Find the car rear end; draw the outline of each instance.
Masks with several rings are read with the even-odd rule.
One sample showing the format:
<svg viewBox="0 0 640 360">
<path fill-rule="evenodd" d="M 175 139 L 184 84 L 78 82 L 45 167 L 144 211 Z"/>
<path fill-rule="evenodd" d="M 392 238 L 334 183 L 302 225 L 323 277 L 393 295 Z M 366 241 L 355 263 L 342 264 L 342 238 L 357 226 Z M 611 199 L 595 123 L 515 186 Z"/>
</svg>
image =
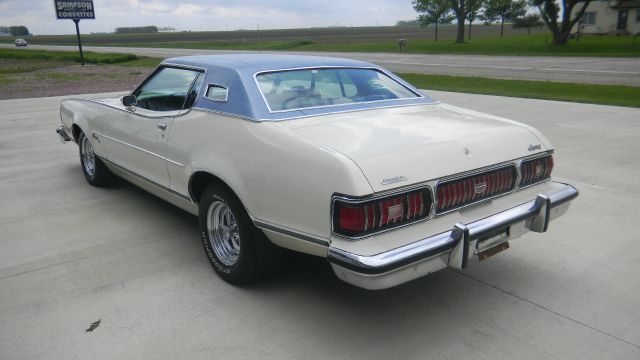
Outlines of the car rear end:
<svg viewBox="0 0 640 360">
<path fill-rule="evenodd" d="M 578 192 L 573 186 L 550 180 L 553 163 L 552 153 L 548 152 L 533 156 L 426 182 L 421 184 L 363 198 L 351 198 L 336 194 L 332 200 L 333 232 L 328 257 L 337 276 L 344 281 L 368 289 L 383 289 L 409 281 L 447 267 L 462 269 L 475 261 L 480 261 L 508 248 L 508 242 L 528 232 L 546 232 L 550 222 L 565 213 Z"/>
</svg>

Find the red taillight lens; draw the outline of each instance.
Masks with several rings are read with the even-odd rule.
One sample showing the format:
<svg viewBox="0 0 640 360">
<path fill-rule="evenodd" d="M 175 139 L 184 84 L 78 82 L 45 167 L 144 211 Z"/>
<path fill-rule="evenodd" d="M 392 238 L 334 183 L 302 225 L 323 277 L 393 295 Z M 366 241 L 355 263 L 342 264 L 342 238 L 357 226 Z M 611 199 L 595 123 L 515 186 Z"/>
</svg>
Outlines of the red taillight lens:
<svg viewBox="0 0 640 360">
<path fill-rule="evenodd" d="M 483 173 L 449 181 L 439 183 L 436 189 L 437 195 L 437 200 L 436 213 L 438 214 L 460 208 L 470 204 L 503 194 L 510 192 L 515 187 L 516 179 L 516 170 L 515 166 L 510 166 L 499 169 L 488 171 Z"/>
<path fill-rule="evenodd" d="M 351 237 L 359 237 L 426 218 L 431 208 L 431 192 L 427 189 L 421 189 L 402 194 L 371 200 L 357 200 L 335 199 L 334 204 L 334 232 Z"/>
<path fill-rule="evenodd" d="M 550 178 L 551 173 L 553 169 L 554 164 L 552 156 L 548 154 L 548 156 L 521 162 L 520 172 L 521 178 L 520 182 L 520 186 L 525 186 L 533 184 Z"/>
<path fill-rule="evenodd" d="M 339 228 L 352 232 L 358 232 L 363 231 L 366 223 L 365 208 L 363 207 L 354 207 L 344 206 L 339 208 L 338 222 Z"/>
</svg>

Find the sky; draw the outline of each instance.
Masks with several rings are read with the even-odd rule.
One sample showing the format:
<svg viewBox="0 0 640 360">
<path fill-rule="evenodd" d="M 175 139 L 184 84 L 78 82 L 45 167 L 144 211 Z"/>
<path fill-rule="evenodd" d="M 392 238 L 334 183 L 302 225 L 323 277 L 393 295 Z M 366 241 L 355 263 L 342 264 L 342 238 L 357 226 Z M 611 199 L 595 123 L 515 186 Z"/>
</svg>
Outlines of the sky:
<svg viewBox="0 0 640 360">
<path fill-rule="evenodd" d="M 267 29 L 342 26 L 372 26 L 393 25 L 399 20 L 411 20 L 417 17 L 410 0 L 223 0 L 188 0 L 184 1 L 170 0 L 94 0 L 96 20 L 81 20 L 80 27 L 82 33 L 101 32 L 112 32 L 117 27 L 154 25 L 161 27 L 173 27 L 180 30 L 205 31 L 247 29 Z M 55 20 L 54 0 L 0 0 L 0 26 L 24 25 L 34 34 L 72 34 L 76 32 L 72 20 Z"/>
</svg>

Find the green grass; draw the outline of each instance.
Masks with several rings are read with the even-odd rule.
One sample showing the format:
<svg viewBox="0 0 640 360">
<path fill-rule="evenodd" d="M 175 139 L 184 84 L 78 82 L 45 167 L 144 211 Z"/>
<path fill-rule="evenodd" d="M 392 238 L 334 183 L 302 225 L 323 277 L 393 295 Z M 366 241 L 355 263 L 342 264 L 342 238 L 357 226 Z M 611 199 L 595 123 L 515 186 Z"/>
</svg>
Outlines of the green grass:
<svg viewBox="0 0 640 360">
<path fill-rule="evenodd" d="M 64 51 L 26 50 L 28 49 L 0 49 L 0 59 L 4 58 L 9 59 L 34 60 L 42 60 L 62 62 L 71 62 L 80 63 L 80 58 L 78 52 Z M 132 54 L 97 53 L 91 52 L 85 52 L 84 55 L 86 63 L 93 64 L 111 64 L 115 65 L 122 64 L 139 60 L 147 60 Z"/>
<path fill-rule="evenodd" d="M 640 57 L 640 36 L 583 36 L 579 41 L 571 40 L 568 44 L 561 46 L 551 45 L 552 39 L 551 35 L 539 34 L 528 36 L 524 35 L 505 37 L 485 37 L 473 38 L 464 44 L 454 44 L 450 38 L 436 42 L 430 39 L 408 39 L 407 53 L 454 54 L 510 55 L 569 56 Z M 346 43 L 330 42 L 317 43 L 309 40 L 283 41 L 264 41 L 258 42 L 253 39 L 245 43 L 241 41 L 198 41 L 127 43 L 108 43 L 102 45 L 109 46 L 155 47 L 164 48 L 218 49 L 229 50 L 253 50 L 276 51 L 280 50 L 299 51 L 376 52 L 398 52 L 398 47 L 395 41 L 373 41 Z"/>
<path fill-rule="evenodd" d="M 601 56 L 634 57 L 640 56 L 640 36 L 633 37 L 629 36 L 604 36 L 600 37 L 590 36 L 583 37 L 578 41 L 573 40 L 562 46 L 555 46 L 551 44 L 553 38 L 549 35 L 532 35 L 530 36 L 492 37 L 472 39 L 463 44 L 456 44 L 449 40 L 434 41 L 423 39 L 410 40 L 406 52 L 413 53 L 451 54 L 512 55 L 569 56 Z M 396 43 L 368 43 L 350 44 L 346 46 L 331 44 L 316 44 L 304 46 L 299 49 L 322 51 L 363 51 L 367 52 L 398 51 Z"/>
<path fill-rule="evenodd" d="M 421 89 L 446 91 L 514 97 L 587 103 L 634 107 L 640 107 L 640 87 L 609 85 L 587 84 L 518 80 L 495 79 L 476 77 L 466 77 L 405 73 L 398 75 L 415 86 Z"/>
</svg>

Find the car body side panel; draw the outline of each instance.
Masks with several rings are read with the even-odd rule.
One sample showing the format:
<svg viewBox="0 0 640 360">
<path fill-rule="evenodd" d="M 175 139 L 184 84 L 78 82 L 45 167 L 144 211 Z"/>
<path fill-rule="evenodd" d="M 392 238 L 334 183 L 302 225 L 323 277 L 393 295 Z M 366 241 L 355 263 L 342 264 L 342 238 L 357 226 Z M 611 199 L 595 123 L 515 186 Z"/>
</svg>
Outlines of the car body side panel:
<svg viewBox="0 0 640 360">
<path fill-rule="evenodd" d="M 104 120 L 108 117 L 108 113 L 104 107 L 97 105 L 92 101 L 80 99 L 69 99 L 62 102 L 60 113 L 63 127 L 67 134 L 72 135 L 72 126 L 75 124 L 82 130 L 89 139 L 93 147 L 94 153 L 100 156 L 105 156 L 106 152 L 105 146 L 93 136 L 93 132 L 102 132 Z"/>
<path fill-rule="evenodd" d="M 288 132 L 270 124 L 242 120 L 205 111 L 194 110 L 174 120 L 167 144 L 167 157 L 185 166 L 179 166 L 174 163 L 168 164 L 172 190 L 182 193 L 188 193 L 189 177 L 197 171 L 205 171 L 220 178 L 237 194 L 252 218 L 256 221 L 306 234 L 328 240 L 330 235 L 330 203 L 333 192 L 358 193 L 371 193 L 372 189 L 359 169 L 350 159 L 329 149 L 319 147 L 307 141 L 292 137 Z"/>
</svg>

